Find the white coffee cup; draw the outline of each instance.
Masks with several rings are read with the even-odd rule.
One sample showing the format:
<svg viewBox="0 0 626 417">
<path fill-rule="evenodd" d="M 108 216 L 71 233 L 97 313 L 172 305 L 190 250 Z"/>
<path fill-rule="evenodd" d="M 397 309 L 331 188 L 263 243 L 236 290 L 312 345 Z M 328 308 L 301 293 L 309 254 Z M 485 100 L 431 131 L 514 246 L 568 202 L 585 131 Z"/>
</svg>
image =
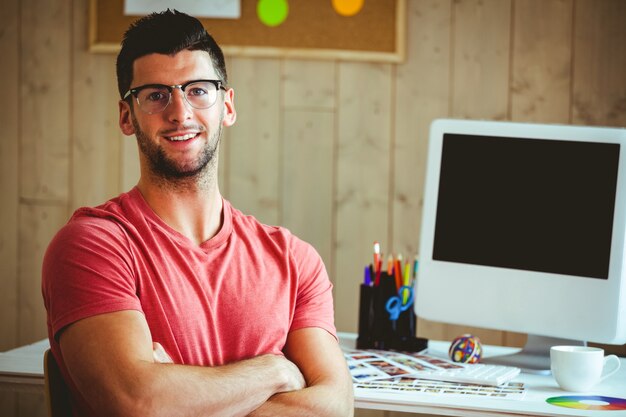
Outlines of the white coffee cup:
<svg viewBox="0 0 626 417">
<path fill-rule="evenodd" d="M 614 374 L 620 367 L 620 361 L 618 357 L 613 355 L 604 356 L 604 350 L 596 347 L 576 346 L 552 346 L 550 352 L 552 373 L 560 387 L 567 391 L 583 392 L 588 390 L 606 378 Z M 605 372 L 606 365 L 611 362 L 614 362 L 613 368 Z"/>
</svg>

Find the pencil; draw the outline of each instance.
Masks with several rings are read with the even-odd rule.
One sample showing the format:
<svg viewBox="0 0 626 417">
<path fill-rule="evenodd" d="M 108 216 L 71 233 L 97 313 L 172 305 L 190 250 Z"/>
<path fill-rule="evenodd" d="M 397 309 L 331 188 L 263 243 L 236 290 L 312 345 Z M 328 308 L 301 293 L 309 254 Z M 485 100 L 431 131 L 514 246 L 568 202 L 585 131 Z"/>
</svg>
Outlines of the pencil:
<svg viewBox="0 0 626 417">
<path fill-rule="evenodd" d="M 396 284 L 397 290 L 399 291 L 403 284 L 402 283 L 402 266 L 401 268 L 403 258 L 401 254 L 398 254 L 398 256 L 395 262 L 394 268 Z"/>
</svg>

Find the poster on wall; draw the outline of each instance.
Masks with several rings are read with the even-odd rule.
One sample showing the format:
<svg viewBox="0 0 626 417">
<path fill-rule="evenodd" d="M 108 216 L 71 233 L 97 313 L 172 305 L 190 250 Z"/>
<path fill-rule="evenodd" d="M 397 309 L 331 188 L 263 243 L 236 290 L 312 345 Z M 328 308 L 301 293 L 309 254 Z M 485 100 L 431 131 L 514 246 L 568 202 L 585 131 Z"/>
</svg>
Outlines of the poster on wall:
<svg viewBox="0 0 626 417">
<path fill-rule="evenodd" d="M 226 19 L 236 19 L 240 18 L 241 14 L 240 0 L 124 0 L 124 15 L 142 16 L 157 11 L 164 10 L 168 8 L 173 9 L 198 17 Z"/>
</svg>

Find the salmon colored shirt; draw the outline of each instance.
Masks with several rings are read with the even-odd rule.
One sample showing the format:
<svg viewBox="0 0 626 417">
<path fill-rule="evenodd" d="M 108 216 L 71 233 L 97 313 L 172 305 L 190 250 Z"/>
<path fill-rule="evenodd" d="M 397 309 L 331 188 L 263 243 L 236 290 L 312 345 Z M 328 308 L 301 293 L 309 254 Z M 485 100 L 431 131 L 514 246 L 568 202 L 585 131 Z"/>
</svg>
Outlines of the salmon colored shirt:
<svg viewBox="0 0 626 417">
<path fill-rule="evenodd" d="M 68 375 L 58 343 L 58 337 L 65 327 L 90 316 L 124 310 L 137 310 L 145 315 L 153 340 L 162 344 L 175 363 L 205 366 L 215 366 L 264 354 L 281 354 L 289 331 L 307 327 L 319 327 L 336 336 L 333 318 L 332 287 L 321 258 L 312 246 L 297 238 L 284 228 L 265 225 L 233 208 L 228 201 L 223 200 L 223 226 L 213 238 L 198 245 L 164 223 L 149 207 L 136 187 L 98 207 L 79 209 L 53 239 L 48 248 L 43 265 L 42 290 L 47 313 L 48 332 L 52 350 L 71 389 L 77 415 L 91 415 L 88 406 L 80 396 Z"/>
</svg>

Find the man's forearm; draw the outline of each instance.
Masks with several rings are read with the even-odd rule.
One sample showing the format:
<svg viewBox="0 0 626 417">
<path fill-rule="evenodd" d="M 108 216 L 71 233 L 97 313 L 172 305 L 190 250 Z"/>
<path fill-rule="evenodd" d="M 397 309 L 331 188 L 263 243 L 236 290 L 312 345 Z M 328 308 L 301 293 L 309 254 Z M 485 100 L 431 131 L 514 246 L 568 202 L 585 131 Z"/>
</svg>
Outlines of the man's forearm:
<svg viewBox="0 0 626 417">
<path fill-rule="evenodd" d="M 138 408 L 132 409 L 132 415 L 155 416 L 175 415 L 179 416 L 196 415 L 244 416 L 264 403 L 275 393 L 287 391 L 301 386 L 293 380 L 288 371 L 284 372 L 279 361 L 284 359 L 268 355 L 224 366 L 211 368 L 168 364 L 151 364 L 152 368 L 145 376 L 154 375 L 150 382 L 135 392 L 134 404 Z"/>
<path fill-rule="evenodd" d="M 249 414 L 249 417 L 271 417 L 275 416 L 288 417 L 292 416 L 297 417 L 331 417 L 335 416 L 340 417 L 349 417 L 353 416 L 353 396 L 351 387 L 343 389 L 331 386 L 318 385 L 301 390 L 285 393 L 277 394 L 273 396 L 261 406 Z"/>
<path fill-rule="evenodd" d="M 159 363 L 163 361 L 153 351 L 148 328 L 142 315 L 134 310 L 129 310 L 95 316 L 82 320 L 67 328 L 61 336 L 60 344 L 65 364 L 74 384 L 96 415 L 108 416 L 196 416 L 200 415 L 243 416 L 257 408 L 273 395 L 282 392 L 302 389 L 305 385 L 303 377 L 297 366 L 282 356 L 266 355 L 223 366 L 208 367 Z"/>
</svg>

